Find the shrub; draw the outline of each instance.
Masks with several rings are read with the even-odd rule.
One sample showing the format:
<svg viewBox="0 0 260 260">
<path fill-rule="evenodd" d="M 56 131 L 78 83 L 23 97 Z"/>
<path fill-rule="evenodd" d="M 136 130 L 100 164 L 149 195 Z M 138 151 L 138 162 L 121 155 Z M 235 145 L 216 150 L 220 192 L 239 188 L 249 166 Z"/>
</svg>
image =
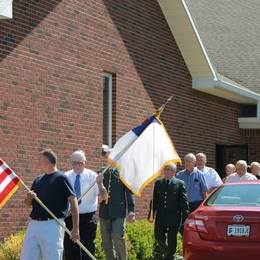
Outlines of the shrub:
<svg viewBox="0 0 260 260">
<path fill-rule="evenodd" d="M 154 259 L 158 260 L 162 259 L 161 257 L 162 253 L 160 252 L 159 248 L 154 239 L 154 234 L 153 230 L 154 226 L 145 220 L 139 220 L 132 224 L 126 224 L 126 240 L 128 252 L 128 260 L 149 260 Z M 102 248 L 100 230 L 98 227 L 95 243 L 96 245 L 96 251 L 95 255 L 98 260 L 105 260 L 105 256 Z M 180 234 L 178 234 L 178 239 L 176 251 L 176 255 L 182 255 L 182 240 Z"/>
<path fill-rule="evenodd" d="M 0 246 L 0 260 L 15 260 L 19 259 L 22 246 L 22 242 L 24 237 L 25 232 L 23 231 L 21 231 L 17 233 L 6 238 L 2 244 Z"/>
<path fill-rule="evenodd" d="M 126 239 L 127 247 L 129 254 L 129 260 L 149 260 L 153 259 L 160 260 L 161 258 L 161 253 L 158 247 L 155 242 L 154 238 L 153 231 L 154 226 L 145 220 L 139 220 L 132 224 L 126 224 Z M 0 260 L 18 260 L 20 255 L 24 233 L 25 232 L 21 231 L 17 233 L 8 237 L 4 241 L 0 246 Z M 98 227 L 96 239 L 95 238 L 96 250 L 95 257 L 99 260 L 105 260 L 105 257 L 101 241 L 100 228 Z M 180 236 L 178 234 L 177 254 L 182 256 L 182 241 Z"/>
</svg>

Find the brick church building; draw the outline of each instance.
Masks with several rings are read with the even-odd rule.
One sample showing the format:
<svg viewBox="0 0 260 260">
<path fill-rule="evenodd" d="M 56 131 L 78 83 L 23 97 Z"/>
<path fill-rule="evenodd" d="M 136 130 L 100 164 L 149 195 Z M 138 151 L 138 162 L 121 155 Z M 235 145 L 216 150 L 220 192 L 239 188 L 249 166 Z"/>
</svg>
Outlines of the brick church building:
<svg viewBox="0 0 260 260">
<path fill-rule="evenodd" d="M 128 0 L 124 1 L 110 0 L 64 0 L 25 0 L 17 1 L 5 0 L 0 3 L 0 85 L 0 155 L 29 186 L 39 173 L 37 162 L 38 152 L 44 148 L 53 148 L 59 156 L 59 169 L 64 170 L 70 169 L 70 154 L 76 149 L 86 150 L 88 168 L 95 169 L 101 166 L 100 149 L 102 142 L 112 146 L 120 136 L 154 112 L 172 94 L 174 99 L 168 105 L 161 117 L 181 157 L 190 152 L 205 152 L 208 157 L 208 165 L 216 168 L 221 176 L 226 163 L 234 162 L 239 159 L 244 159 L 249 162 L 260 159 L 260 108 L 259 65 L 260 58 L 253 54 L 260 46 L 247 50 L 247 45 L 237 45 L 236 37 L 242 42 L 241 29 L 248 33 L 246 28 L 237 24 L 236 16 L 230 16 L 228 12 L 214 12 L 220 8 L 217 4 L 224 1 L 202 0 L 197 1 L 185 0 Z M 22 201 L 26 192 L 22 187 L 0 210 L 0 239 L 26 226 L 30 209 L 25 207 Z M 146 218 L 151 192 L 152 184 L 143 191 L 142 199 L 137 199 L 137 218 Z M 248 13 L 253 10 L 248 3 L 244 13 L 239 13 L 241 22 L 247 19 L 253 22 Z M 227 6 L 229 12 L 241 10 L 240 6 Z M 236 50 L 244 47 L 244 57 L 237 55 Z M 240 1 L 229 1 L 234 4 Z M 236 23 L 239 28 L 235 30 Z"/>
</svg>

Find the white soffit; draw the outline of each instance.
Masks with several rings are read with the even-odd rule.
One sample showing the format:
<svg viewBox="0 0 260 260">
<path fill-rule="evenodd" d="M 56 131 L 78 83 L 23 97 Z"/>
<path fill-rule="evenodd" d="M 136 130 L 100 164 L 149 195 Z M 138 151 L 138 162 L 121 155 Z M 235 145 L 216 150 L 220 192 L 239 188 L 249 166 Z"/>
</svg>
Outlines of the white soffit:
<svg viewBox="0 0 260 260">
<path fill-rule="evenodd" d="M 178 46 L 180 50 L 192 77 L 211 77 L 215 78 L 215 72 L 205 50 L 188 9 L 184 1 L 180 0 L 158 0 L 158 2 L 166 19 Z"/>
<path fill-rule="evenodd" d="M 14 1 L 10 0 L 0 0 L 0 19 L 11 19 L 12 17 L 12 2 Z"/>
<path fill-rule="evenodd" d="M 257 117 L 253 118 L 249 117 L 251 118 L 238 118 L 239 128 L 242 129 L 260 129 L 260 118 Z"/>
</svg>

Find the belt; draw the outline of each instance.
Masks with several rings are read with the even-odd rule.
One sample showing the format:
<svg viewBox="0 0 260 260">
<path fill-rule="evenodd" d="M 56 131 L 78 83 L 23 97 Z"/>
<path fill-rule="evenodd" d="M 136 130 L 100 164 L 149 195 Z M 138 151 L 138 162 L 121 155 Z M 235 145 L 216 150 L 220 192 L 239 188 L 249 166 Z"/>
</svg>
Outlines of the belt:
<svg viewBox="0 0 260 260">
<path fill-rule="evenodd" d="M 198 200 L 189 202 L 187 203 L 191 204 L 200 203 L 204 200 Z"/>
<path fill-rule="evenodd" d="M 81 216 L 91 216 L 95 214 L 97 212 L 93 211 L 95 212 L 81 213 L 78 214 Z"/>
<path fill-rule="evenodd" d="M 46 221 L 53 220 L 53 218 L 32 218 L 32 220 L 39 221 Z"/>
</svg>

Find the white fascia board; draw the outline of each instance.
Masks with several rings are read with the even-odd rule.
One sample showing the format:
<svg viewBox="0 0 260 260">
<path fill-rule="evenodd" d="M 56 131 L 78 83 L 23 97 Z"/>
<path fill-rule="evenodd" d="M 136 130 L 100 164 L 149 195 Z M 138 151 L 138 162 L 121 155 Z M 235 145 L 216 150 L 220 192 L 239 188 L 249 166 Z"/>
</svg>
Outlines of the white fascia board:
<svg viewBox="0 0 260 260">
<path fill-rule="evenodd" d="M 239 128 L 242 129 L 260 129 L 260 118 L 256 117 L 251 117 L 253 118 L 249 117 L 251 118 L 238 118 Z"/>
<path fill-rule="evenodd" d="M 248 89 L 240 87 L 237 85 L 226 82 L 222 80 L 217 80 L 217 87 L 223 88 L 227 90 L 232 91 L 232 92 L 240 95 L 251 99 L 256 101 L 256 104 L 259 100 L 260 102 L 260 95 Z"/>
<path fill-rule="evenodd" d="M 12 2 L 14 1 L 11 0 L 0 0 L 0 19 L 9 19 L 13 18 Z"/>
<path fill-rule="evenodd" d="M 216 79 L 215 81 L 213 78 L 192 78 L 192 86 L 193 88 L 198 90 L 201 89 L 206 89 L 213 88 L 215 84 Z"/>
<path fill-rule="evenodd" d="M 206 90 L 212 90 L 212 94 L 214 94 L 214 89 L 222 88 L 230 92 L 249 99 L 253 101 L 254 103 L 258 103 L 260 100 L 260 95 L 250 90 L 231 83 L 225 81 L 218 78 L 217 79 L 209 78 L 193 78 L 192 81 L 192 87 L 197 90 L 202 91 L 202 92 Z M 225 98 L 225 96 L 222 97 Z M 259 113 L 260 115 L 260 110 Z"/>
</svg>

